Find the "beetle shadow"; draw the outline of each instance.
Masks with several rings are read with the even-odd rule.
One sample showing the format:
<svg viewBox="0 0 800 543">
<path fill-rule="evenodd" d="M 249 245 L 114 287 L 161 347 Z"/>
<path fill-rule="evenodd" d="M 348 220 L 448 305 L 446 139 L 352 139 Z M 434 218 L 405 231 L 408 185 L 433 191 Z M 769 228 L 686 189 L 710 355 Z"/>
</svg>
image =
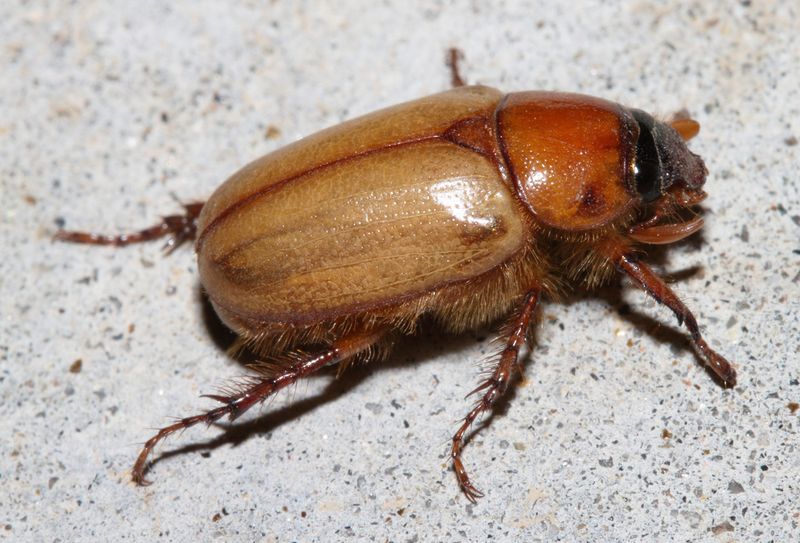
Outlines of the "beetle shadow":
<svg viewBox="0 0 800 543">
<path fill-rule="evenodd" d="M 214 345 L 223 353 L 227 354 L 233 346 L 237 338 L 236 334 L 225 325 L 221 320 L 214 309 L 209 299 L 198 285 L 195 291 L 195 295 L 201 304 L 201 317 L 209 337 Z"/>
</svg>

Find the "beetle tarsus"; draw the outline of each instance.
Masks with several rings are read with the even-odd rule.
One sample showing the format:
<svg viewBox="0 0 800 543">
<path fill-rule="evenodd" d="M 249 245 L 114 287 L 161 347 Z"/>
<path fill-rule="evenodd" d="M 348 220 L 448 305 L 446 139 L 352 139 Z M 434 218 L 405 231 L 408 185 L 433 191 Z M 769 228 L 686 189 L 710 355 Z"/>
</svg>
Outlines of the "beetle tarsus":
<svg viewBox="0 0 800 543">
<path fill-rule="evenodd" d="M 461 459 L 462 450 L 465 443 L 465 434 L 480 414 L 490 409 L 506 391 L 511 379 L 519 368 L 519 352 L 526 340 L 531 318 L 538 303 L 539 291 L 534 290 L 527 293 L 516 316 L 511 323 L 510 329 L 505 337 L 505 347 L 489 377 L 472 391 L 470 395 L 485 391 L 473 408 L 464 419 L 456 434 L 452 437 L 451 457 L 460 488 L 468 500 L 474 502 L 484 494 L 472 484 Z"/>
<path fill-rule="evenodd" d="M 370 348 L 379 341 L 384 334 L 384 328 L 375 330 L 354 332 L 335 341 L 327 348 L 312 354 L 304 354 L 280 373 L 268 378 L 264 377 L 256 377 L 243 389 L 228 396 L 216 395 L 207 396 L 224 404 L 203 414 L 187 417 L 161 429 L 145 443 L 132 468 L 132 482 L 144 487 L 151 483 L 144 477 L 148 469 L 148 459 L 155 446 L 173 433 L 186 429 L 201 423 L 209 425 L 226 416 L 233 421 L 255 405 L 259 404 L 278 391 L 315 372 L 328 365 L 340 362 Z"/>
<path fill-rule="evenodd" d="M 77 231 L 70 231 L 60 230 L 54 236 L 54 240 L 74 243 L 120 247 L 154 240 L 170 235 L 163 248 L 168 255 L 185 242 L 195 238 L 197 226 L 197 219 L 203 206 L 201 201 L 184 205 L 184 214 L 165 216 L 159 224 L 135 232 L 118 235 L 108 235 Z"/>
</svg>

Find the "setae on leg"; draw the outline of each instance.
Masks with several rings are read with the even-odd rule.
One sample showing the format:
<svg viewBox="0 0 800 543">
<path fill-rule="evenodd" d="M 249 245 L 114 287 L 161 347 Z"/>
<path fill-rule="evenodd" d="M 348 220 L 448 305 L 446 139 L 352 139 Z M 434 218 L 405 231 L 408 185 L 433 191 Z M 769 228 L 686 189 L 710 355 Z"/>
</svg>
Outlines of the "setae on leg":
<svg viewBox="0 0 800 543">
<path fill-rule="evenodd" d="M 476 419 L 481 413 L 489 410 L 506 391 L 515 371 L 519 371 L 519 350 L 525 343 L 531 318 L 538 303 L 539 291 L 534 290 L 527 293 L 517 313 L 513 318 L 508 329 L 500 338 L 504 342 L 505 346 L 487 379 L 471 392 L 470 395 L 484 392 L 477 403 L 464 419 L 462 424 L 452 439 L 451 455 L 455 472 L 460 486 L 466 497 L 473 503 L 484 494 L 474 487 L 463 465 L 461 458 L 465 434 Z"/>
</svg>

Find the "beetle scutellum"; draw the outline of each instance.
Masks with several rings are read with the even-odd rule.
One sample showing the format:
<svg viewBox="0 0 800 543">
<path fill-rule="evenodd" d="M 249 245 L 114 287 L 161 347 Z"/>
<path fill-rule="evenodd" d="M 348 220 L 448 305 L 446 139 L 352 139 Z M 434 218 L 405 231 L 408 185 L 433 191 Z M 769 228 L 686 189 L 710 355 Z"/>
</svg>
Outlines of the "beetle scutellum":
<svg viewBox="0 0 800 543">
<path fill-rule="evenodd" d="M 566 287 L 593 289 L 610 278 L 617 269 L 659 302 L 670 308 L 687 328 L 699 356 L 725 387 L 735 385 L 735 370 L 702 339 L 694 316 L 664 282 L 636 257 L 642 244 L 666 244 L 681 240 L 700 229 L 703 221 L 689 210 L 703 199 L 706 167 L 683 143 L 697 133 L 700 125 L 689 118 L 660 123 L 645 112 L 588 96 L 549 92 L 522 92 L 506 94 L 485 86 L 462 86 L 451 54 L 455 89 L 385 109 L 324 130 L 260 158 L 231 176 L 206 203 L 187 206 L 185 215 L 168 217 L 159 225 L 130 235 L 106 236 L 77 232 L 58 232 L 58 240 L 120 246 L 171 234 L 170 249 L 195 236 L 201 283 L 219 316 L 263 362 L 242 389 L 211 397 L 223 405 L 166 427 L 146 442 L 132 470 L 133 481 L 143 484 L 149 454 L 158 442 L 178 430 L 228 417 L 234 419 L 282 388 L 326 366 L 384 357 L 395 337 L 413 333 L 421 316 L 429 315 L 455 333 L 506 318 L 500 337 L 502 346 L 486 379 L 472 392 L 480 397 L 452 438 L 452 460 L 460 487 L 472 502 L 483 494 L 472 485 L 461 459 L 464 435 L 479 414 L 491 408 L 520 368 L 518 357 L 540 298 L 554 297 Z"/>
</svg>

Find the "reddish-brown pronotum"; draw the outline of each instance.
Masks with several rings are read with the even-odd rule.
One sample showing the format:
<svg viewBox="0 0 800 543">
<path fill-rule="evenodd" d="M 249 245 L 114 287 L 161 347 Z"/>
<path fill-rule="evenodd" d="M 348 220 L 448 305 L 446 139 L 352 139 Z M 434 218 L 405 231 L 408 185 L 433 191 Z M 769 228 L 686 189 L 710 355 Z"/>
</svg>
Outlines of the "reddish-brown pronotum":
<svg viewBox="0 0 800 543">
<path fill-rule="evenodd" d="M 145 444 L 133 468 L 133 480 L 143 485 L 149 452 L 166 436 L 196 424 L 236 417 L 284 387 L 324 367 L 385 356 L 396 336 L 414 333 L 421 316 L 429 315 L 453 333 L 505 319 L 501 333 L 502 349 L 486 379 L 473 391 L 479 398 L 452 439 L 452 459 L 459 484 L 470 501 L 480 496 L 460 460 L 465 433 L 480 414 L 490 408 L 520 370 L 519 356 L 539 301 L 565 288 L 593 289 L 620 271 L 659 302 L 669 307 L 687 328 L 698 355 L 724 386 L 735 385 L 735 370 L 702 339 L 695 317 L 672 291 L 638 256 L 642 245 L 674 243 L 700 230 L 703 221 L 690 210 L 703 199 L 706 167 L 683 143 L 698 132 L 698 124 L 688 118 L 662 123 L 644 112 L 589 96 L 548 92 L 503 93 L 484 86 L 464 86 L 386 109 L 316 133 L 250 163 L 221 185 L 206 203 L 187 206 L 185 214 L 166 218 L 163 224 L 126 236 L 101 236 L 77 232 L 59 232 L 57 239 L 87 243 L 122 245 L 172 234 L 171 247 L 195 237 L 201 283 L 219 316 L 261 360 L 253 376 L 239 391 L 209 396 L 223 405 L 163 428 Z"/>
</svg>

